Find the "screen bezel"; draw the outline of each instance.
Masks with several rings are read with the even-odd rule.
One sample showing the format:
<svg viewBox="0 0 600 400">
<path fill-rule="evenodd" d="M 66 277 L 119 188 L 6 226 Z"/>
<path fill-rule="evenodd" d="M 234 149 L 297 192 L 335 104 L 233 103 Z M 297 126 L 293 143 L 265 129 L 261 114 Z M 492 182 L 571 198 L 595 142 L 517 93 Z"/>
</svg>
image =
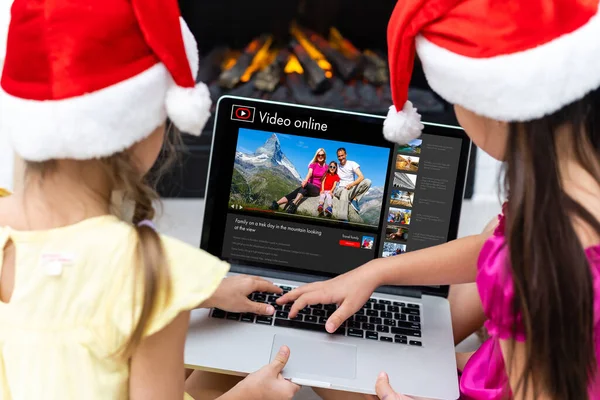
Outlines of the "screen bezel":
<svg viewBox="0 0 600 400">
<path fill-rule="evenodd" d="M 385 117 L 374 115 L 270 101 L 225 95 L 219 99 L 216 108 L 205 200 L 204 216 L 200 246 L 203 250 L 221 258 L 222 244 L 225 231 L 225 220 L 228 208 L 230 181 L 231 176 L 224 176 L 223 171 L 233 170 L 233 157 L 216 157 L 220 154 L 235 154 L 236 140 L 232 140 L 226 132 L 232 132 L 234 128 L 237 136 L 237 128 L 244 127 L 251 128 L 251 124 L 232 120 L 229 112 L 234 105 L 257 107 L 270 107 L 270 111 L 285 111 L 288 115 L 294 112 L 290 108 L 296 108 L 296 112 L 310 110 L 317 120 L 320 116 L 325 119 L 342 116 L 351 120 L 357 127 L 361 124 L 377 124 L 382 126 Z M 463 140 L 459 160 L 458 171 L 448 234 L 448 241 L 456 239 L 458 232 L 460 215 L 464 194 L 471 144 L 470 140 L 462 128 L 458 127 L 424 122 L 425 129 L 422 133 L 443 136 L 456 137 Z M 288 269 L 264 264 L 260 265 L 253 263 L 235 260 L 236 264 L 262 268 L 266 270 L 295 272 L 329 278 L 336 275 L 324 273 L 320 274 L 312 270 Z M 424 286 L 410 286 L 418 289 L 421 293 L 447 297 L 450 286 L 445 285 L 440 287 Z M 219 195 L 226 193 L 227 197 L 218 199 Z"/>
</svg>

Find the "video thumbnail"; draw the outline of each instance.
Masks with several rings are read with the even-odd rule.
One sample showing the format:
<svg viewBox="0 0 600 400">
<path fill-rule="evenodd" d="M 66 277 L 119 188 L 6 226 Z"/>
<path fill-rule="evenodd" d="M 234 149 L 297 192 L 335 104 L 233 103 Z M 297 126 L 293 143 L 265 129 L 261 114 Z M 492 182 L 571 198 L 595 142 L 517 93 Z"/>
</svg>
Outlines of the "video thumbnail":
<svg viewBox="0 0 600 400">
<path fill-rule="evenodd" d="M 394 206 L 407 207 L 413 207 L 414 192 L 402 191 L 403 190 L 393 189 L 391 195 L 390 204 Z"/>
<path fill-rule="evenodd" d="M 409 233 L 408 228 L 399 226 L 387 226 L 386 231 L 386 240 L 390 240 L 395 241 L 406 243 L 408 241 Z"/>
<path fill-rule="evenodd" d="M 409 225 L 411 219 L 412 211 L 408 209 L 390 208 L 388 213 L 387 222 L 392 224 Z"/>
<path fill-rule="evenodd" d="M 396 163 L 396 169 L 399 170 L 413 172 L 417 172 L 419 168 L 419 157 L 415 157 L 404 155 L 397 154 Z"/>
<path fill-rule="evenodd" d="M 241 128 L 239 131 L 229 201 L 230 208 L 256 212 L 282 213 L 295 218 L 318 220 L 342 221 L 358 225 L 379 226 L 383 201 L 385 181 L 391 149 L 337 141 Z M 359 184 L 351 185 L 362 174 L 364 178 Z"/>
<path fill-rule="evenodd" d="M 399 145 L 398 149 L 398 153 L 404 153 L 412 155 L 418 155 L 421 153 L 422 139 L 414 139 L 407 144 L 405 145 Z"/>
<path fill-rule="evenodd" d="M 394 172 L 393 185 L 396 188 L 404 188 L 410 190 L 414 190 L 416 187 L 417 175 L 400 172 Z"/>
<path fill-rule="evenodd" d="M 368 236 L 363 236 L 362 239 L 361 244 L 361 248 L 366 249 L 373 249 L 374 237 Z"/>
<path fill-rule="evenodd" d="M 385 242 L 383 246 L 383 250 L 382 255 L 383 258 L 394 256 L 402 254 L 406 252 L 406 245 L 397 243 Z"/>
</svg>

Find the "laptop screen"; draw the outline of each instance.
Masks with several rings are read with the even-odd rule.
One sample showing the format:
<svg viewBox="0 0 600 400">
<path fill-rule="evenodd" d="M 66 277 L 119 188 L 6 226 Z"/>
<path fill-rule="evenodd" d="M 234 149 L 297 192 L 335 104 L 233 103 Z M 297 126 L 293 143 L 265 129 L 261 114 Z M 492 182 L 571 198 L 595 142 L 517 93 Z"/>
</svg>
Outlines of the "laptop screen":
<svg viewBox="0 0 600 400">
<path fill-rule="evenodd" d="M 383 118 L 379 117 L 246 99 L 226 97 L 220 100 L 215 126 L 202 244 L 204 249 L 233 263 L 320 275 L 329 277 L 344 273 L 378 257 L 391 257 L 443 243 L 456 238 L 470 143 L 463 131 L 459 128 L 428 125 L 420 138 L 401 146 L 385 141 L 381 133 Z"/>
</svg>

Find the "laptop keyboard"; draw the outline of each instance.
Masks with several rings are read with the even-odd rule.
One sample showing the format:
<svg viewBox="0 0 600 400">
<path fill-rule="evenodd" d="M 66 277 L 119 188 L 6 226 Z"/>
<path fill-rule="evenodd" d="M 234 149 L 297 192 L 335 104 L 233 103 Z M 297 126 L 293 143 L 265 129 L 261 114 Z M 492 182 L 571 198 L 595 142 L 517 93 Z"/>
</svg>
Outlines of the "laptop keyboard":
<svg viewBox="0 0 600 400">
<path fill-rule="evenodd" d="M 371 340 L 416 346 L 422 346 L 421 335 L 421 310 L 420 305 L 413 303 L 391 301 L 382 299 L 370 298 L 368 302 L 356 313 L 347 320 L 334 334 Z M 211 317 L 220 319 L 307 330 L 325 332 L 325 324 L 327 320 L 336 310 L 337 306 L 332 304 L 324 305 L 320 304 L 309 306 L 299 311 L 298 315 L 292 319 L 288 318 L 291 304 L 279 305 L 275 302 L 282 295 L 276 294 L 255 292 L 248 297 L 253 301 L 273 305 L 276 310 L 274 316 L 261 316 L 249 313 L 232 313 L 217 309 L 211 310 Z M 294 288 L 287 286 L 280 286 L 285 294 Z"/>
</svg>

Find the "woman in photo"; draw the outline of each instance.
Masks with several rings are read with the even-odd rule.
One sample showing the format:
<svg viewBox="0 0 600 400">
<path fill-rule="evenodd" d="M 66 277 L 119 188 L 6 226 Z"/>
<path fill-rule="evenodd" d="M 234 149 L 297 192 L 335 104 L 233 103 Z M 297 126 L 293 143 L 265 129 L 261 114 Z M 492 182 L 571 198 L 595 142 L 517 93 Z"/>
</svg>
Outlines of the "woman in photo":
<svg viewBox="0 0 600 400">
<path fill-rule="evenodd" d="M 328 170 L 322 182 L 319 205 L 317 209 L 318 213 L 320 214 L 324 212 L 326 216 L 331 216 L 333 213 L 333 194 L 340 180 L 340 178 L 337 172 L 338 167 L 337 162 L 333 161 L 329 163 Z M 327 206 L 324 211 L 325 200 L 327 202 Z"/>
<path fill-rule="evenodd" d="M 309 164 L 307 174 L 304 180 L 302 181 L 301 186 L 277 201 L 273 201 L 270 208 L 273 210 L 278 210 L 281 205 L 287 204 L 287 212 L 291 214 L 295 213 L 300 202 L 305 197 L 314 197 L 319 196 L 321 192 L 322 180 L 328 168 L 325 162 L 326 160 L 326 153 L 323 148 L 319 148 L 316 152 L 312 160 Z"/>
</svg>

